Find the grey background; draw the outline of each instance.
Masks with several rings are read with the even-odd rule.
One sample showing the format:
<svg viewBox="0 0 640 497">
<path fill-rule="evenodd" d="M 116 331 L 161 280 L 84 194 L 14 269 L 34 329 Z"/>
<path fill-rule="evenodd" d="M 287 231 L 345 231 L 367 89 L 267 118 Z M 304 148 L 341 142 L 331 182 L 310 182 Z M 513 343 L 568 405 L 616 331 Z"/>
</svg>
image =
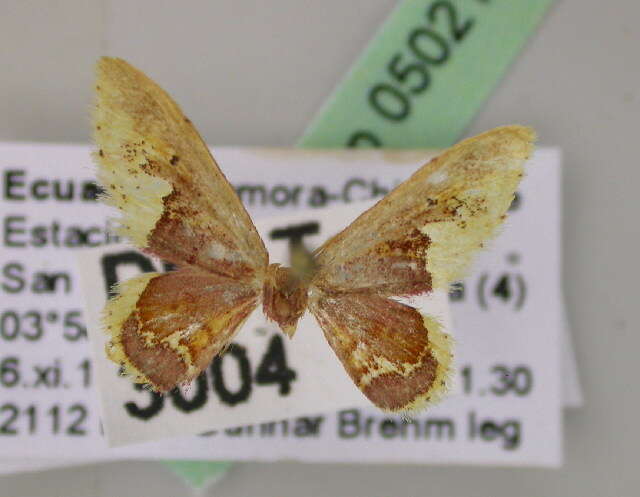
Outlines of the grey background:
<svg viewBox="0 0 640 497">
<path fill-rule="evenodd" d="M 568 307 L 586 399 L 586 407 L 566 413 L 566 465 L 561 471 L 446 467 L 279 464 L 238 464 L 209 494 L 220 496 L 327 496 L 334 495 L 357 496 L 629 496 L 638 494 L 639 399 L 636 378 L 640 340 L 638 332 L 638 185 L 640 177 L 637 149 L 640 108 L 639 3 L 633 0 L 557 0 L 540 28 L 467 131 L 470 135 L 504 123 L 520 122 L 535 126 L 544 144 L 561 144 L 565 153 L 564 198 L 564 280 Z M 101 53 L 123 56 L 147 71 L 175 96 L 212 144 L 290 146 L 396 3 L 392 0 L 308 1 L 297 0 L 176 2 L 162 1 L 4 1 L 0 3 L 0 140 L 85 142 L 88 138 L 88 112 L 94 60 Z M 0 478 L 0 496 L 171 496 L 188 494 L 181 482 L 158 464 L 123 462 Z"/>
</svg>

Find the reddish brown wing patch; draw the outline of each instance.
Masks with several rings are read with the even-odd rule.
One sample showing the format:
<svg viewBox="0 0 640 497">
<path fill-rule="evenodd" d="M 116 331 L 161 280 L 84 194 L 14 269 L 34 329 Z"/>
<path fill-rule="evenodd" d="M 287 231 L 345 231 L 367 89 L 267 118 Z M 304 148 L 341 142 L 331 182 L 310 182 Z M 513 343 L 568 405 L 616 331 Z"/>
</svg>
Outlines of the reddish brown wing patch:
<svg viewBox="0 0 640 497">
<path fill-rule="evenodd" d="M 259 291 L 242 283 L 194 269 L 184 269 L 162 275 L 148 274 L 129 281 L 124 286 L 122 294 L 109 302 L 105 310 L 105 325 L 111 336 L 108 352 L 111 359 L 124 365 L 126 370 L 140 382 L 149 383 L 157 391 L 168 391 L 177 385 L 193 380 L 229 342 L 239 327 L 254 309 L 259 297 Z"/>
<path fill-rule="evenodd" d="M 437 400 L 445 389 L 451 360 L 447 336 L 441 333 L 438 323 L 434 320 L 426 318 L 413 308 L 388 298 L 364 292 L 345 294 L 322 294 L 311 302 L 310 309 L 320 324 L 329 343 L 354 382 L 375 405 L 384 410 L 394 412 L 418 409 Z"/>
<path fill-rule="evenodd" d="M 208 227 L 204 221 L 198 229 L 194 229 L 193 220 L 203 217 L 203 209 L 198 201 L 185 201 L 195 194 L 188 186 L 175 186 L 172 194 L 163 199 L 164 211 L 148 238 L 148 247 L 146 251 L 175 264 L 195 266 L 218 275 L 245 281 L 262 277 L 265 266 L 258 262 L 259 266 L 241 251 L 243 247 L 233 235 L 232 231 L 220 223 L 211 223 Z M 264 247 L 256 246 L 255 256 L 261 257 Z"/>
<path fill-rule="evenodd" d="M 426 254 L 430 244 L 430 238 L 416 229 L 409 229 L 404 225 L 398 223 L 395 231 L 387 234 L 387 239 L 381 239 L 377 233 L 367 233 L 372 238 L 379 238 L 366 249 L 350 258 L 337 259 L 332 267 L 321 269 L 313 281 L 314 286 L 330 291 L 348 292 L 362 290 L 380 295 L 391 296 L 410 296 L 431 292 L 431 276 L 426 266 L 427 262 Z"/>
</svg>

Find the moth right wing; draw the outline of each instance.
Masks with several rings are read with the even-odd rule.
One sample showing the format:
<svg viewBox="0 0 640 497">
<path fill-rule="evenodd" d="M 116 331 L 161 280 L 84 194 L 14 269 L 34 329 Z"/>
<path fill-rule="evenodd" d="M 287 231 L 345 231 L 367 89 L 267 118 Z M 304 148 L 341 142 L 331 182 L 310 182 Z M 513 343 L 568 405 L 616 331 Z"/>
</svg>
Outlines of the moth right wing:
<svg viewBox="0 0 640 497">
<path fill-rule="evenodd" d="M 434 289 L 447 289 L 449 284 L 462 276 L 474 253 L 495 233 L 502 222 L 523 174 L 523 164 L 531 154 L 534 135 L 529 128 L 510 126 L 493 130 L 455 145 L 428 163 L 340 233 L 329 240 L 316 251 L 317 271 L 311 282 L 309 308 L 319 322 L 329 343 L 354 382 L 371 401 L 383 410 L 399 412 L 419 409 L 437 400 L 445 391 L 451 360 L 452 341 L 441 331 L 437 320 L 391 298 L 429 293 Z"/>
</svg>

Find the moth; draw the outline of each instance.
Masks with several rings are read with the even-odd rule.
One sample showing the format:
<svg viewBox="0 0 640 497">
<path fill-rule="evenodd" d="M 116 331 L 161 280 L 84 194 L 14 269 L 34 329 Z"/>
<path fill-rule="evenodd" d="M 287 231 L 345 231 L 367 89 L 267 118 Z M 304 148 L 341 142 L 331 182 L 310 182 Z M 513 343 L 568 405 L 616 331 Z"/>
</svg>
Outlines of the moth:
<svg viewBox="0 0 640 497">
<path fill-rule="evenodd" d="M 104 200 L 120 209 L 120 233 L 145 252 L 177 265 L 177 271 L 145 274 L 122 283 L 103 311 L 103 324 L 110 337 L 106 354 L 137 382 L 163 393 L 192 380 L 228 345 L 252 311 L 261 304 L 265 316 L 291 338 L 302 315 L 308 310 L 316 319 L 329 344 L 357 387 L 380 409 L 392 412 L 414 411 L 440 399 L 446 390 L 451 372 L 452 342 L 435 318 L 397 300 L 443 289 L 462 277 L 475 252 L 498 232 L 523 174 L 523 165 L 532 153 L 534 131 L 522 126 L 503 126 L 459 143 L 427 163 L 343 230 L 314 251 L 298 250 L 292 254 L 292 268 L 270 263 L 265 246 L 242 203 L 220 169 L 200 135 L 172 98 L 147 76 L 121 59 L 101 58 L 97 65 L 96 99 L 93 116 L 97 178 L 105 191 Z"/>
</svg>

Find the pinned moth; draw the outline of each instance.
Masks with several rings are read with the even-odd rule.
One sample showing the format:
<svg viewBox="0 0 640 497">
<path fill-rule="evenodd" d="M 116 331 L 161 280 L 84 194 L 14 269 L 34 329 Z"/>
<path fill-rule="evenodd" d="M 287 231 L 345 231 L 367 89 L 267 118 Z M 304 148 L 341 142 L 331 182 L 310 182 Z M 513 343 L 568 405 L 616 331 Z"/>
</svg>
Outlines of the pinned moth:
<svg viewBox="0 0 640 497">
<path fill-rule="evenodd" d="M 446 391 L 451 368 L 452 344 L 435 319 L 396 299 L 443 290 L 462 277 L 473 255 L 500 227 L 523 174 L 523 165 L 532 153 L 534 131 L 522 126 L 501 127 L 461 142 L 431 160 L 351 224 L 312 253 L 297 250 L 292 256 L 292 268 L 270 263 L 268 253 L 249 216 L 194 127 L 170 96 L 141 72 L 121 59 L 101 58 L 97 66 L 96 101 L 93 118 L 99 181 L 105 191 L 104 200 L 121 211 L 120 232 L 144 251 L 178 266 L 176 272 L 145 274 L 123 283 L 104 309 L 103 322 L 110 339 L 106 354 L 136 381 L 163 393 L 192 380 L 227 346 L 248 316 L 261 304 L 264 314 L 292 338 L 299 319 L 308 310 L 314 315 L 327 340 L 356 386 L 379 408 L 393 413 L 420 409 L 440 399 Z"/>
</svg>

